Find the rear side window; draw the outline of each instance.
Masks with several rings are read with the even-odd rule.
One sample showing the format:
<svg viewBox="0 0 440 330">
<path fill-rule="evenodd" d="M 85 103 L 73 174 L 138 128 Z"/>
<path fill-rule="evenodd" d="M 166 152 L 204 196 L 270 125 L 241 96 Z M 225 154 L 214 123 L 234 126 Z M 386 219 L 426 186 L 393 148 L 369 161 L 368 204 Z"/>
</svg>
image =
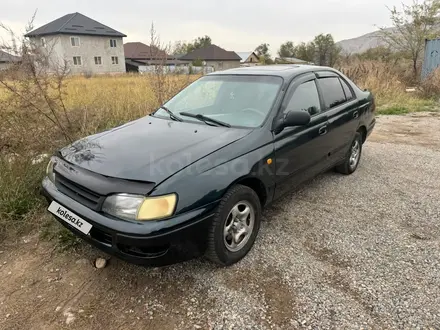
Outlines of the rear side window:
<svg viewBox="0 0 440 330">
<path fill-rule="evenodd" d="M 325 107 L 327 109 L 334 107 L 343 103 L 346 101 L 345 95 L 339 78 L 335 77 L 329 77 L 327 78 L 323 78 L 319 79 L 319 82 L 323 96 Z"/>
<path fill-rule="evenodd" d="M 351 90 L 347 84 L 343 79 L 340 79 L 340 81 L 342 85 L 345 95 L 347 100 L 350 100 L 354 98 Z"/>
<path fill-rule="evenodd" d="M 311 116 L 318 114 L 321 111 L 320 106 L 319 94 L 318 94 L 316 85 L 315 80 L 314 80 L 303 83 L 297 87 L 287 105 L 285 110 L 285 114 L 289 111 L 308 111 Z"/>
</svg>

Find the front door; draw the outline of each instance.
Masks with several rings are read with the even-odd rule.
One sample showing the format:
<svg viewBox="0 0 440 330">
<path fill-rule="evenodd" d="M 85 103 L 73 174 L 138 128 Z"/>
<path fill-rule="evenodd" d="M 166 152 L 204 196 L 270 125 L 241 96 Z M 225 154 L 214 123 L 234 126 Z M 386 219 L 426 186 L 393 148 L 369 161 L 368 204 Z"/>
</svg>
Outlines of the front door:
<svg viewBox="0 0 440 330">
<path fill-rule="evenodd" d="M 311 115 L 311 121 L 307 126 L 288 127 L 279 133 L 274 133 L 274 141 L 276 168 L 276 173 L 275 177 L 276 185 L 275 198 L 292 189 L 302 182 L 314 176 L 327 166 L 327 145 L 325 141 L 328 130 L 328 126 L 327 115 L 321 111 L 322 107 L 322 103 L 319 96 L 316 83 L 316 76 L 313 74 L 307 74 L 298 78 L 291 83 L 282 104 L 280 111 L 279 116 L 284 116 L 289 110 L 300 111 L 308 111 Z"/>
</svg>

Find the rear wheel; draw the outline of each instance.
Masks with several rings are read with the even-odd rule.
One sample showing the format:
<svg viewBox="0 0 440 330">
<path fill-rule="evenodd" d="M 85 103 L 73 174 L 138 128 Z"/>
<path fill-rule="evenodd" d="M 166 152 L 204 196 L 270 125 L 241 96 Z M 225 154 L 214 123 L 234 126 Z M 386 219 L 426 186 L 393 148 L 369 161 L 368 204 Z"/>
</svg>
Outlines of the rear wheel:
<svg viewBox="0 0 440 330">
<path fill-rule="evenodd" d="M 359 132 L 357 132 L 348 152 L 344 161 L 335 168 L 337 172 L 348 175 L 356 171 L 360 161 L 362 152 L 362 134 Z"/>
<path fill-rule="evenodd" d="M 210 229 L 208 239 L 208 245 L 205 257 L 211 261 L 224 266 L 230 265 L 237 262 L 245 256 L 250 250 L 254 243 L 260 227 L 261 209 L 260 201 L 255 191 L 246 186 L 240 185 L 236 185 L 229 190 L 222 199 L 216 211 L 213 222 Z"/>
</svg>

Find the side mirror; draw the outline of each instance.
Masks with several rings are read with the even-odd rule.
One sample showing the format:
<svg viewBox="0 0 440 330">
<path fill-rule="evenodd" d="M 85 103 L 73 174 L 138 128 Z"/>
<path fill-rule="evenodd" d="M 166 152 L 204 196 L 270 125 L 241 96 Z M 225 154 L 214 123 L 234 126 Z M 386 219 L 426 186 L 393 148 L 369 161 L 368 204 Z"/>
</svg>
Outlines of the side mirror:
<svg viewBox="0 0 440 330">
<path fill-rule="evenodd" d="M 302 126 L 309 124 L 311 117 L 308 111 L 300 111 L 290 110 L 285 117 L 282 125 L 283 127 Z"/>
</svg>

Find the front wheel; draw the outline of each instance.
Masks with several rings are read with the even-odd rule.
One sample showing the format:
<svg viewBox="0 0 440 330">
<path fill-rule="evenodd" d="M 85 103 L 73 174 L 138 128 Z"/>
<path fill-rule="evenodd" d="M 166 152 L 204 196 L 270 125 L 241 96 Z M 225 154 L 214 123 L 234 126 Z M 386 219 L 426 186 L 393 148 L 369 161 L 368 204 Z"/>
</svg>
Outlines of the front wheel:
<svg viewBox="0 0 440 330">
<path fill-rule="evenodd" d="M 223 266 L 227 266 L 235 263 L 242 259 L 250 250 L 254 243 L 260 227 L 261 209 L 261 205 L 258 197 L 254 190 L 246 186 L 240 185 L 236 185 L 229 190 L 222 199 L 217 209 L 209 232 L 207 249 L 205 257 L 209 260 Z"/>
<path fill-rule="evenodd" d="M 337 172 L 348 175 L 354 173 L 357 168 L 359 164 L 361 158 L 362 150 L 362 136 L 358 131 L 348 151 L 345 160 L 335 168 Z"/>
</svg>

